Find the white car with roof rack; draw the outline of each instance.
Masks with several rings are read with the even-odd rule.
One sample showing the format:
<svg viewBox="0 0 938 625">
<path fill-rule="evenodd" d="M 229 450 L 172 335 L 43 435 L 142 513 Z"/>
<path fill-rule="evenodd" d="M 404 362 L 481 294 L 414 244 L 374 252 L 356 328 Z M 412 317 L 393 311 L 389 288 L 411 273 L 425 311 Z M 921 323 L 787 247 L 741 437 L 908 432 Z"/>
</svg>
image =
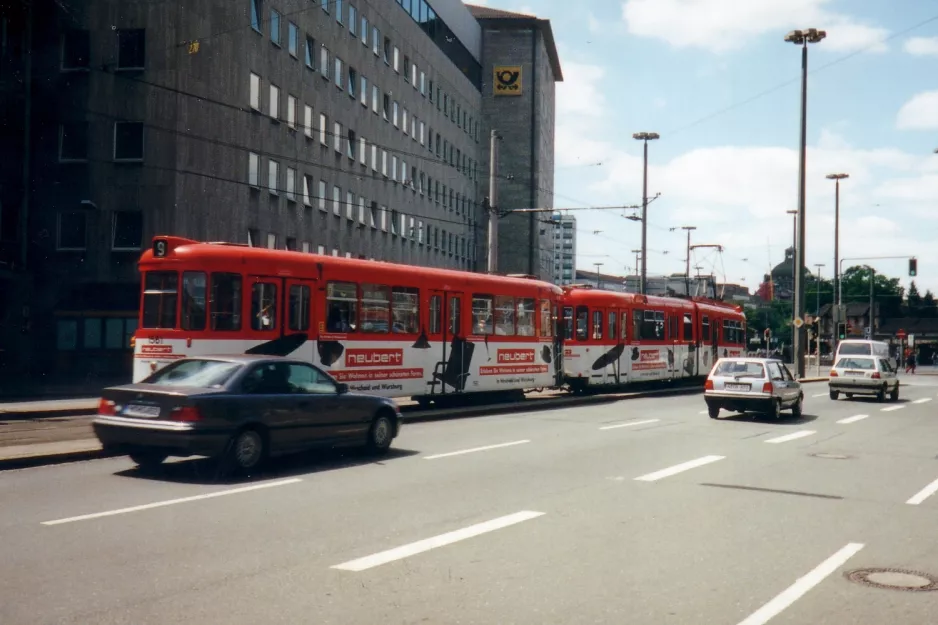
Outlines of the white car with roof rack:
<svg viewBox="0 0 938 625">
<path fill-rule="evenodd" d="M 706 380 L 704 397 L 710 418 L 718 418 L 721 408 L 733 412 L 760 412 L 780 418 L 782 410 L 790 409 L 794 418 L 801 418 L 804 398 L 800 383 L 795 379 L 782 361 L 777 359 L 737 357 L 718 359 Z"/>
</svg>

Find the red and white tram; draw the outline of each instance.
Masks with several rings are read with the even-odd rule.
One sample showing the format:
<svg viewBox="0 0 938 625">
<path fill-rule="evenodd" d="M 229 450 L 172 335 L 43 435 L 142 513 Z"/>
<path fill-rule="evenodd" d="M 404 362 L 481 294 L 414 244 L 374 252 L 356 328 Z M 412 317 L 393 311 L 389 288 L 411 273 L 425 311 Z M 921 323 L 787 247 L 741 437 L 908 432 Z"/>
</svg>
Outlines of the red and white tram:
<svg viewBox="0 0 938 625">
<path fill-rule="evenodd" d="M 294 356 L 318 364 L 352 389 L 392 397 L 429 399 L 474 392 L 502 392 L 556 386 L 562 381 L 562 346 L 554 331 L 563 292 L 552 284 L 526 278 L 497 276 L 257 248 L 231 244 L 202 243 L 178 237 L 159 236 L 138 263 L 142 276 L 140 319 L 135 339 L 134 382 L 178 358 L 212 354 L 253 353 Z"/>
<path fill-rule="evenodd" d="M 668 380 L 705 376 L 719 356 L 743 356 L 745 347 L 745 316 L 740 307 L 710 300 L 669 298 L 596 290 L 586 287 L 575 286 L 566 288 L 563 303 L 564 379 L 573 390 L 583 390 L 588 387 L 616 386 L 633 382 Z"/>
</svg>

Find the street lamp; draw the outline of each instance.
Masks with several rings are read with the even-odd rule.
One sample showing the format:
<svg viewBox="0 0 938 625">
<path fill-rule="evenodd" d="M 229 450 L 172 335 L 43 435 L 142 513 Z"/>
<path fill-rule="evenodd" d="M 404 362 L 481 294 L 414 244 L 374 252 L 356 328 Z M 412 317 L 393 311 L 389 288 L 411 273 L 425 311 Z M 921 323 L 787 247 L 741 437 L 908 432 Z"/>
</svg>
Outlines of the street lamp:
<svg viewBox="0 0 938 625">
<path fill-rule="evenodd" d="M 648 141 L 660 139 L 659 134 L 652 132 L 639 132 L 633 134 L 633 139 L 643 141 L 643 182 L 642 225 L 641 263 L 640 280 L 640 294 L 647 294 L 647 283 L 646 285 L 647 271 L 646 253 L 647 245 L 647 208 L 648 202 L 647 181 L 648 159 Z"/>
<path fill-rule="evenodd" d="M 804 247 L 805 236 L 806 162 L 806 134 L 808 55 L 808 43 L 818 43 L 826 37 L 826 31 L 811 28 L 803 30 L 793 30 L 784 37 L 785 41 L 802 47 L 802 71 L 799 176 L 798 221 L 798 234 L 795 253 L 795 276 L 794 313 L 796 318 L 803 318 L 805 309 L 804 292 L 804 277 L 803 273 L 805 264 Z M 794 363 L 798 377 L 805 377 L 805 346 L 801 329 L 796 329 L 793 336 Z"/>
<path fill-rule="evenodd" d="M 685 277 L 685 294 L 690 298 L 690 263 L 691 241 L 691 232 L 697 228 L 694 226 L 682 226 L 681 229 L 687 232 L 686 266 Z"/>
<path fill-rule="evenodd" d="M 604 263 L 600 262 L 597 262 L 592 264 L 594 264 L 596 268 L 597 280 L 597 289 L 601 289 L 602 284 L 601 279 L 602 281 L 600 269 Z"/>
<path fill-rule="evenodd" d="M 849 178 L 849 174 L 843 173 L 833 173 L 826 176 L 827 179 L 835 181 L 835 230 L 834 253 L 834 293 L 839 294 L 839 290 L 838 286 L 840 277 L 838 268 L 839 264 L 839 187 L 840 181 Z M 838 295 L 836 297 L 836 304 L 840 307 L 841 301 Z"/>
<path fill-rule="evenodd" d="M 820 358 L 821 354 L 820 349 L 820 332 L 821 328 L 820 317 L 820 297 L 821 275 L 821 268 L 826 265 L 822 263 L 816 263 L 813 265 L 817 268 L 816 291 L 816 321 L 817 327 L 816 331 L 817 335 L 816 346 L 817 344 L 816 355 L 816 362 L 817 376 L 820 377 Z"/>
</svg>

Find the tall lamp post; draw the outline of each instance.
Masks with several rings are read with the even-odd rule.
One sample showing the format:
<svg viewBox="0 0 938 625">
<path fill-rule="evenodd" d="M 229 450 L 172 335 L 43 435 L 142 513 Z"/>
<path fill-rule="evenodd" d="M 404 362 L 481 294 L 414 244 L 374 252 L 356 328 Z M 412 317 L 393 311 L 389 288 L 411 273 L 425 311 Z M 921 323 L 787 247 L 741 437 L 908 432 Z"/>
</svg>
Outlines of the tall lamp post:
<svg viewBox="0 0 938 625">
<path fill-rule="evenodd" d="M 826 265 L 822 263 L 815 263 L 814 265 L 817 270 L 816 287 L 816 329 L 816 373 L 817 377 L 820 377 L 820 359 L 821 353 L 820 349 L 821 343 L 821 339 L 820 306 L 821 268 Z"/>
<path fill-rule="evenodd" d="M 685 294 L 690 298 L 690 263 L 691 241 L 691 232 L 697 228 L 694 226 L 682 226 L 681 229 L 687 232 L 686 264 L 685 277 Z"/>
<path fill-rule="evenodd" d="M 600 262 L 593 263 L 596 268 L 597 284 L 597 289 L 601 289 L 602 285 L 602 278 L 600 270 L 604 263 Z"/>
<path fill-rule="evenodd" d="M 834 292 L 836 294 L 836 303 L 839 307 L 842 302 L 840 301 L 838 284 L 840 280 L 838 266 L 839 268 L 839 189 L 840 181 L 849 178 L 849 174 L 843 173 L 834 173 L 826 175 L 826 178 L 835 181 L 835 229 L 834 252 Z"/>
<path fill-rule="evenodd" d="M 794 277 L 795 284 L 794 309 L 796 318 L 803 318 L 805 310 L 804 275 L 805 258 L 804 253 L 805 232 L 806 160 L 806 135 L 808 55 L 808 44 L 821 42 L 826 36 L 826 31 L 811 28 L 803 30 L 793 30 L 784 37 L 785 41 L 802 47 L 802 71 L 799 176 L 798 221 L 798 238 L 796 243 L 795 258 L 796 271 Z M 798 377 L 805 377 L 805 344 L 803 330 L 796 328 L 793 334 L 794 363 Z"/>
<path fill-rule="evenodd" d="M 652 140 L 656 140 L 660 138 L 659 133 L 649 132 L 639 132 L 633 134 L 633 139 L 643 141 L 643 180 L 642 225 L 641 260 L 640 279 L 640 294 L 647 294 L 647 264 L 646 260 L 647 240 L 647 211 L 648 199 L 647 184 L 648 162 L 648 142 Z"/>
</svg>

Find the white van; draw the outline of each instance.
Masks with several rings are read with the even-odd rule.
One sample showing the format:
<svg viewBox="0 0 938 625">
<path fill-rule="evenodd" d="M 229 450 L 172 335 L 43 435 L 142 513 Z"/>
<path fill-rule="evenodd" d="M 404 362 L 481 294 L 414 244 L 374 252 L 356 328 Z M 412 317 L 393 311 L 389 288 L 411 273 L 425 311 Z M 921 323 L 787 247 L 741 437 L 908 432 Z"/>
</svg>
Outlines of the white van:
<svg viewBox="0 0 938 625">
<path fill-rule="evenodd" d="M 848 339 L 839 342 L 836 355 L 834 361 L 834 365 L 841 356 L 877 356 L 888 359 L 890 358 L 889 349 L 889 345 L 885 342 L 879 341 L 852 339 Z"/>
</svg>

